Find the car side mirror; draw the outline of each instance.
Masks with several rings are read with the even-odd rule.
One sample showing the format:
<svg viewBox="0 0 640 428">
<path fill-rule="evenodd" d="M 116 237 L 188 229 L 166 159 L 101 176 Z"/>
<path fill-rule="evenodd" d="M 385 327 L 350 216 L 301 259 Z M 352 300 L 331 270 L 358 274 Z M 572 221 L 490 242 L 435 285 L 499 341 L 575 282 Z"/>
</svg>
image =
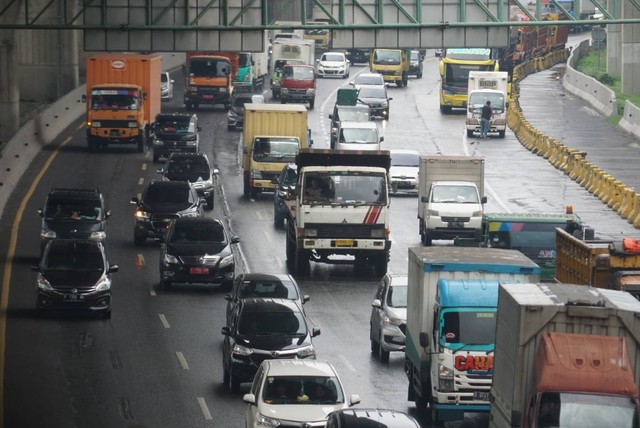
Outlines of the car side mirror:
<svg viewBox="0 0 640 428">
<path fill-rule="evenodd" d="M 240 238 L 237 236 L 233 236 L 231 240 L 231 244 L 235 244 L 239 242 L 240 242 Z"/>
<path fill-rule="evenodd" d="M 321 334 L 321 330 L 322 329 L 316 327 L 312 328 L 311 336 L 314 337 L 319 336 Z"/>
<path fill-rule="evenodd" d="M 41 268 L 37 265 L 31 265 L 30 267 L 31 271 L 36 271 L 37 273 L 40 269 Z"/>
<path fill-rule="evenodd" d="M 484 195 L 481 199 L 481 203 L 484 204 L 488 203 L 487 202 L 487 197 L 485 196 Z"/>
<path fill-rule="evenodd" d="M 361 400 L 360 396 L 356 394 L 352 394 L 350 397 L 349 401 L 349 405 L 351 406 L 357 404 L 358 404 L 362 401 Z"/>
<path fill-rule="evenodd" d="M 243 401 L 248 404 L 252 404 L 255 405 L 256 403 L 255 395 L 250 393 L 243 395 Z"/>
<path fill-rule="evenodd" d="M 139 201 L 138 197 L 132 197 L 130 201 L 130 204 L 135 205 L 139 204 L 140 201 Z"/>
<path fill-rule="evenodd" d="M 220 171 L 218 170 L 220 169 L 214 168 L 212 172 L 213 175 L 218 175 Z"/>
<path fill-rule="evenodd" d="M 228 301 L 232 301 L 233 299 L 231 295 L 230 294 L 226 294 L 224 297 L 225 300 Z"/>
<path fill-rule="evenodd" d="M 383 142 L 384 141 L 384 137 L 380 137 L 380 140 L 378 141 Z"/>
<path fill-rule="evenodd" d="M 304 295 L 302 298 L 302 302 L 303 304 L 309 301 L 310 300 L 310 296 L 308 295 Z"/>
<path fill-rule="evenodd" d="M 164 169 L 162 168 L 158 168 L 160 169 L 156 169 L 156 172 L 160 174 L 164 174 Z"/>
<path fill-rule="evenodd" d="M 200 131 L 202 131 L 202 127 L 200 126 L 198 126 L 197 129 L 198 133 Z"/>
<path fill-rule="evenodd" d="M 421 200 L 420 198 L 421 203 L 427 203 L 428 201 L 428 197 L 426 196 L 421 196 Z"/>
<path fill-rule="evenodd" d="M 426 349 L 430 348 L 429 347 L 429 337 L 428 333 L 424 332 L 420 332 L 419 335 L 419 342 L 420 346 Z"/>
<path fill-rule="evenodd" d="M 230 328 L 227 326 L 223 326 L 221 329 L 221 333 L 226 336 L 229 336 L 231 333 Z"/>
<path fill-rule="evenodd" d="M 389 102 L 390 101 L 394 99 L 391 97 L 388 98 Z"/>
<path fill-rule="evenodd" d="M 105 212 L 105 218 L 109 218 L 111 215 L 111 210 L 109 209 L 108 208 Z"/>
<path fill-rule="evenodd" d="M 378 299 L 374 299 L 372 303 L 372 307 L 379 308 L 381 308 L 382 304 L 381 306 L 381 301 Z"/>
<path fill-rule="evenodd" d="M 171 79 L 170 82 L 172 84 L 176 83 L 175 82 L 174 79 Z"/>
<path fill-rule="evenodd" d="M 108 273 L 113 273 L 118 272 L 119 268 L 118 265 L 110 265 L 108 269 Z"/>
</svg>

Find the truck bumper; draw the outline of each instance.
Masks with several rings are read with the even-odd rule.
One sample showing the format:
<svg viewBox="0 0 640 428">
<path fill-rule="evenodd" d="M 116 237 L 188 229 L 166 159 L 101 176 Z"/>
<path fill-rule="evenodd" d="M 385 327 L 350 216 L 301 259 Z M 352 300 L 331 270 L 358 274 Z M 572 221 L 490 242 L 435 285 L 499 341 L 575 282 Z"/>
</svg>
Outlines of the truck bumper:
<svg viewBox="0 0 640 428">
<path fill-rule="evenodd" d="M 457 237 L 474 237 L 476 229 L 481 228 L 482 217 L 471 218 L 466 221 L 461 221 L 454 219 L 451 221 L 445 217 L 443 222 L 443 217 L 430 217 L 427 221 L 425 225 L 427 233 L 431 236 L 432 239 L 453 239 Z"/>
<path fill-rule="evenodd" d="M 269 180 L 251 180 L 251 187 L 256 190 L 259 191 L 274 191 L 277 185 Z"/>
<path fill-rule="evenodd" d="M 389 250 L 391 246 L 391 242 L 382 239 L 378 240 L 346 239 L 323 239 L 303 238 L 301 248 L 309 250 L 331 250 L 336 254 L 352 254 L 364 251 L 385 251 Z"/>
<path fill-rule="evenodd" d="M 109 144 L 136 144 L 138 141 L 142 133 L 138 128 L 89 128 L 87 131 L 87 138 L 91 138 L 98 139 Z"/>
<path fill-rule="evenodd" d="M 464 419 L 464 413 L 467 412 L 471 413 L 488 412 L 490 411 L 490 404 L 445 404 L 433 403 L 433 405 L 437 411 L 439 421 L 447 421 L 460 420 Z"/>
<path fill-rule="evenodd" d="M 191 91 L 185 93 L 184 97 L 184 101 L 185 105 L 194 104 L 221 104 L 228 103 L 230 99 L 230 95 L 227 91 L 221 92 L 217 90 L 210 90 L 212 91 L 195 92 Z"/>
</svg>

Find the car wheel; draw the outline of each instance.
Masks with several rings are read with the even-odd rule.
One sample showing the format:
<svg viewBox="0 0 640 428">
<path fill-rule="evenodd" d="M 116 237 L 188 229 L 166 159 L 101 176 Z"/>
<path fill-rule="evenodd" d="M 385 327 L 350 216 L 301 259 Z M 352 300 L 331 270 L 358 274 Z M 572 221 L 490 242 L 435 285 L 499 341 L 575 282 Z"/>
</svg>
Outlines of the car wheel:
<svg viewBox="0 0 640 428">
<path fill-rule="evenodd" d="M 229 370 L 229 387 L 232 393 L 239 393 L 240 391 L 241 382 L 234 376 L 231 370 Z"/>
<path fill-rule="evenodd" d="M 380 356 L 379 355 L 380 349 L 380 345 L 373 337 L 372 338 L 373 334 L 372 332 L 370 335 L 371 336 L 370 340 L 371 350 L 372 355 L 373 355 L 376 357 Z"/>
<path fill-rule="evenodd" d="M 155 163 L 159 162 L 160 156 L 155 154 L 153 156 L 153 162 Z"/>
<path fill-rule="evenodd" d="M 225 368 L 223 366 L 223 384 L 225 388 L 230 389 L 231 389 L 230 384 L 230 376 L 229 371 Z"/>
<path fill-rule="evenodd" d="M 209 211 L 214 209 L 214 196 L 213 194 L 206 198 L 206 202 L 207 204 L 206 209 L 209 210 Z"/>
<path fill-rule="evenodd" d="M 384 350 L 382 344 L 382 338 L 381 336 L 378 342 L 379 350 L 378 356 L 380 361 L 385 363 L 389 361 L 390 352 L 388 350 Z"/>
<path fill-rule="evenodd" d="M 227 128 L 228 131 L 234 131 L 235 129 L 235 127 L 231 125 L 228 125 Z"/>
</svg>

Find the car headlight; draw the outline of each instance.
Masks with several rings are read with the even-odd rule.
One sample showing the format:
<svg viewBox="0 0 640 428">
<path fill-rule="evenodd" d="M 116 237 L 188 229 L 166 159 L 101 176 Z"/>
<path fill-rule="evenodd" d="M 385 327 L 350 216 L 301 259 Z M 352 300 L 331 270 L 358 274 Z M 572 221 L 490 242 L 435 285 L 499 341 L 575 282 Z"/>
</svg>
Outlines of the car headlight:
<svg viewBox="0 0 640 428">
<path fill-rule="evenodd" d="M 375 229 L 371 230 L 371 237 L 374 238 L 384 238 L 384 229 Z"/>
<path fill-rule="evenodd" d="M 90 126 L 96 128 L 100 128 L 101 126 L 101 122 L 97 121 L 95 121 L 91 123 Z"/>
<path fill-rule="evenodd" d="M 103 276 L 97 284 L 96 287 L 96 291 L 100 291 L 109 290 L 111 287 L 111 281 L 107 276 Z"/>
<path fill-rule="evenodd" d="M 233 110 L 229 110 L 228 115 L 229 118 L 237 119 L 240 116 Z"/>
<path fill-rule="evenodd" d="M 318 236 L 317 229 L 313 228 L 307 228 L 304 230 L 306 238 L 307 237 L 316 237 Z"/>
<path fill-rule="evenodd" d="M 147 220 L 151 218 L 151 214 L 146 212 L 142 210 L 136 210 L 135 215 L 136 218 L 142 220 Z"/>
<path fill-rule="evenodd" d="M 153 141 L 153 145 L 158 146 L 163 146 L 164 144 L 165 143 L 161 140 L 155 139 Z"/>
<path fill-rule="evenodd" d="M 386 325 L 390 325 L 399 326 L 403 324 L 404 322 L 404 320 L 387 316 L 384 316 L 383 320 L 383 324 Z"/>
<path fill-rule="evenodd" d="M 170 254 L 165 254 L 163 258 L 163 263 L 168 264 L 177 264 L 179 263 L 177 258 L 174 256 Z"/>
<path fill-rule="evenodd" d="M 130 128 L 137 128 L 138 126 L 137 122 L 133 121 L 134 122 L 128 122 L 128 125 L 126 125 Z"/>
<path fill-rule="evenodd" d="M 102 231 L 95 231 L 97 232 L 92 232 L 89 237 L 90 240 L 98 241 L 102 241 L 105 240 L 106 236 L 106 232 Z"/>
<path fill-rule="evenodd" d="M 388 102 L 384 101 L 386 102 L 382 102 L 380 105 L 381 107 L 386 108 L 388 107 Z"/>
<path fill-rule="evenodd" d="M 49 290 L 49 291 L 53 290 L 49 282 L 43 275 L 39 273 L 37 276 L 37 285 L 39 289 L 44 290 Z"/>
<path fill-rule="evenodd" d="M 234 355 L 241 356 L 247 356 L 252 354 L 253 353 L 253 349 L 240 345 L 236 344 L 233 347 L 232 352 Z"/>
<path fill-rule="evenodd" d="M 260 413 L 257 418 L 256 421 L 256 426 L 260 427 L 269 428 L 279 427 L 281 422 L 277 419 L 266 416 Z"/>
<path fill-rule="evenodd" d="M 51 239 L 55 239 L 57 236 L 56 232 L 52 230 L 49 230 L 45 232 L 41 232 L 41 236 L 42 238 Z"/>
<path fill-rule="evenodd" d="M 303 348 L 297 351 L 297 354 L 298 358 L 302 358 L 315 357 L 316 353 L 315 349 L 313 345 Z"/>
<path fill-rule="evenodd" d="M 233 254 L 232 254 L 222 258 L 219 263 L 219 268 L 223 268 L 234 264 L 234 258 Z"/>
<path fill-rule="evenodd" d="M 198 142 L 196 141 L 198 140 L 189 140 L 191 141 L 186 141 L 186 146 L 196 146 Z"/>
</svg>

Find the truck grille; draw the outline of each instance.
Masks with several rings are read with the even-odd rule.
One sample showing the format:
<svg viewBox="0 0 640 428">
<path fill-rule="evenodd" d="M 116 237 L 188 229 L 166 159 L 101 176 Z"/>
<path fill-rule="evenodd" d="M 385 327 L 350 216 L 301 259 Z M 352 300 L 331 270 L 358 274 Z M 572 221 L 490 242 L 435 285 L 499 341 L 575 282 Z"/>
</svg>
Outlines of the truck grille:
<svg viewBox="0 0 640 428">
<path fill-rule="evenodd" d="M 307 89 L 289 89 L 288 93 L 290 94 L 288 95 L 306 95 L 307 93 Z"/>
<path fill-rule="evenodd" d="M 128 126 L 131 121 L 129 120 L 99 120 L 100 123 L 102 128 L 127 128 L 130 126 Z"/>
<path fill-rule="evenodd" d="M 441 221 L 446 223 L 457 222 L 465 222 L 465 223 L 470 221 L 470 218 L 468 217 L 444 217 L 444 215 L 441 219 L 443 220 Z"/>
<path fill-rule="evenodd" d="M 371 239 L 373 230 L 384 230 L 384 224 L 367 225 L 361 224 L 307 224 L 305 228 L 313 228 L 317 229 L 317 238 L 338 238 Z"/>
<path fill-rule="evenodd" d="M 383 75 L 395 76 L 395 71 L 391 70 L 382 70 L 380 71 L 377 72 Z"/>
</svg>

